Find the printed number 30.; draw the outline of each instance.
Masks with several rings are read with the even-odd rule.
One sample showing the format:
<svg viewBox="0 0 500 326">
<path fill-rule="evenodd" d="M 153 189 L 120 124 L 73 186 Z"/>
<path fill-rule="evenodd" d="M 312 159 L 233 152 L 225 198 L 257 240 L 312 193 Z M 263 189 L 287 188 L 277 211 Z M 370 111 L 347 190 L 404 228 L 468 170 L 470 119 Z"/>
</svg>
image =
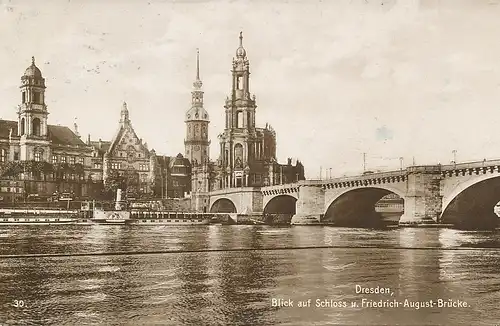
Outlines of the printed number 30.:
<svg viewBox="0 0 500 326">
<path fill-rule="evenodd" d="M 23 300 L 14 300 L 14 304 L 13 302 L 14 307 L 19 308 L 21 308 L 25 307 L 25 304 Z"/>
</svg>

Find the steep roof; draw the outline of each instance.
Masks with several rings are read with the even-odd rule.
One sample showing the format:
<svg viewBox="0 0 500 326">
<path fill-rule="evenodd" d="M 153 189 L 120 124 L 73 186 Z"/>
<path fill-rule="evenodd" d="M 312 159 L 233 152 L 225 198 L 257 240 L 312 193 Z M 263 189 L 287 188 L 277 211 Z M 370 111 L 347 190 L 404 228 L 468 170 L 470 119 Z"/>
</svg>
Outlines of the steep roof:
<svg viewBox="0 0 500 326">
<path fill-rule="evenodd" d="M 48 130 L 49 138 L 53 144 L 60 145 L 85 146 L 87 146 L 71 129 L 65 126 L 48 125 Z"/>
<path fill-rule="evenodd" d="M 9 137 L 10 129 L 13 129 L 13 135 L 17 135 L 18 126 L 17 121 L 4 120 L 0 120 L 0 138 L 3 138 L 8 139 Z"/>
<path fill-rule="evenodd" d="M 58 145 L 87 146 L 69 127 L 63 126 L 48 125 L 48 130 L 49 138 L 53 144 Z M 0 138 L 8 139 L 9 137 L 10 129 L 13 129 L 13 135 L 17 136 L 18 125 L 17 121 L 4 120 L 0 120 Z"/>
</svg>

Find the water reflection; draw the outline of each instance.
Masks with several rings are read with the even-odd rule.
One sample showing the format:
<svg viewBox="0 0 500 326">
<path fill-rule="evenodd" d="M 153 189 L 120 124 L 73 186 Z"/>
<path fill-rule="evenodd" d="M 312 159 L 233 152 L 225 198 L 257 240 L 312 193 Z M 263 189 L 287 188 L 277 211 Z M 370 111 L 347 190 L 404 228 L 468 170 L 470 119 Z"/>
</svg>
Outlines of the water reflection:
<svg viewBox="0 0 500 326">
<path fill-rule="evenodd" d="M 84 228 L 32 228 L 3 230 L 0 239 L 0 249 L 3 253 L 16 254 L 48 252 L 96 252 L 175 249 L 181 250 L 255 248 L 247 251 L 192 252 L 165 254 L 7 259 L 0 260 L 0 323 L 27 325 L 32 324 L 111 324 L 214 325 L 283 325 L 366 324 L 367 319 L 373 324 L 491 324 L 500 319 L 496 305 L 500 297 L 500 251 L 486 248 L 500 244 L 497 232 L 470 232 L 442 229 L 411 229 L 373 230 L 320 227 L 213 226 L 186 228 L 157 226 L 146 228 L 130 228 L 119 226 L 91 226 Z M 356 285 L 364 287 L 388 287 L 394 290 L 398 300 L 416 302 L 441 299 L 467 300 L 472 304 L 470 308 L 435 309 L 350 307 L 340 308 L 314 307 L 316 300 L 359 302 L 364 298 L 373 301 L 393 299 L 383 294 L 356 294 Z M 272 299 L 290 299 L 296 302 L 311 300 L 312 306 L 308 308 L 273 307 Z M 296 250 L 261 250 L 262 248 L 320 246 L 335 246 L 340 248 Z M 24 299 L 29 305 L 29 309 L 15 309 L 11 304 L 14 299 Z"/>
</svg>

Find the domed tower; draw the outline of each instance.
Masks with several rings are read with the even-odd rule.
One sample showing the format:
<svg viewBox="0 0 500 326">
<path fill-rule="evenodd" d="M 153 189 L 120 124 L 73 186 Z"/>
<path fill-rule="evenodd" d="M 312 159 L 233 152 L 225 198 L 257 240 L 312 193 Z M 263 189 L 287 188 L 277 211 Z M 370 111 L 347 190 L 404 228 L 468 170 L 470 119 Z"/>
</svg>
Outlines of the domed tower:
<svg viewBox="0 0 500 326">
<path fill-rule="evenodd" d="M 21 78 L 21 103 L 18 108 L 18 134 L 21 138 L 20 143 L 20 159 L 24 160 L 47 161 L 50 156 L 47 124 L 48 114 L 47 107 L 45 103 L 45 81 L 40 70 L 35 64 L 35 58 L 32 56 L 32 64 L 26 69 L 24 74 Z"/>
<path fill-rule="evenodd" d="M 186 137 L 184 142 L 185 146 L 185 157 L 194 165 L 205 163 L 209 161 L 209 150 L 210 142 L 208 138 L 208 128 L 210 121 L 208 113 L 203 106 L 203 99 L 202 82 L 200 78 L 199 67 L 199 51 L 197 51 L 196 79 L 193 85 L 191 108 L 186 113 L 185 119 L 186 127 Z"/>
</svg>

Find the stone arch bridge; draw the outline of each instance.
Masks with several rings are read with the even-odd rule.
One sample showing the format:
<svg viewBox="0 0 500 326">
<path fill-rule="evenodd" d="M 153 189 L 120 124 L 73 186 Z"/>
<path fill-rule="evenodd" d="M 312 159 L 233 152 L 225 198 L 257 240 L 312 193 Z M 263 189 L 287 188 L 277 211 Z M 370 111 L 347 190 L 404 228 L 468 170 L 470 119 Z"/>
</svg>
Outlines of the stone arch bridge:
<svg viewBox="0 0 500 326">
<path fill-rule="evenodd" d="M 411 166 L 403 170 L 368 174 L 324 180 L 307 180 L 296 183 L 258 188 L 233 188 L 210 192 L 210 206 L 212 212 L 230 212 L 239 214 L 260 215 L 267 213 L 284 213 L 293 215 L 292 224 L 332 223 L 338 225 L 356 225 L 379 219 L 380 215 L 375 210 L 375 204 L 383 197 L 389 194 L 395 194 L 404 200 L 404 212 L 399 221 L 400 226 L 427 226 L 439 224 L 451 224 L 466 228 L 490 228 L 497 225 L 498 218 L 494 211 L 495 204 L 500 201 L 500 160 L 485 161 L 446 165 Z"/>
</svg>

